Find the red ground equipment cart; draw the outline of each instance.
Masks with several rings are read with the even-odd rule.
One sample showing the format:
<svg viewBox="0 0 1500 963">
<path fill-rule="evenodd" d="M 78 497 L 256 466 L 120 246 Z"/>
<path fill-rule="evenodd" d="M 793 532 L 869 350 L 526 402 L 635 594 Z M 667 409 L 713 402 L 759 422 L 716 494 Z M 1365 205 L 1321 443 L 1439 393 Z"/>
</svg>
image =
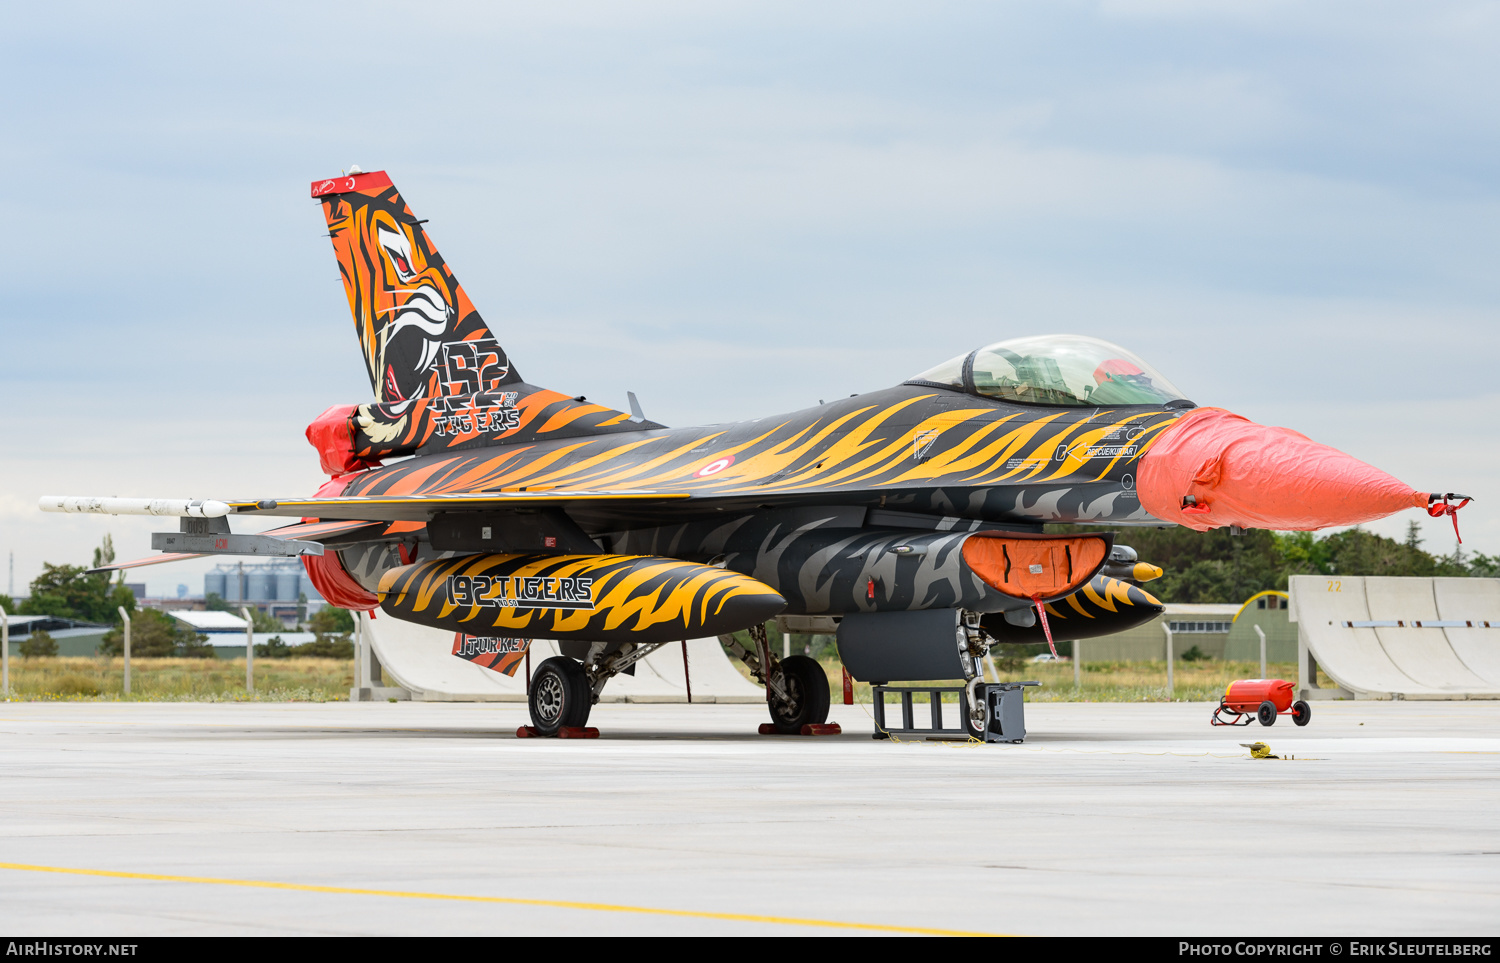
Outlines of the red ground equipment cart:
<svg viewBox="0 0 1500 963">
<path fill-rule="evenodd" d="M 1248 725 L 1256 719 L 1264 726 L 1273 726 L 1279 714 L 1290 710 L 1295 726 L 1306 726 L 1310 720 L 1310 707 L 1306 701 L 1293 701 L 1294 683 L 1283 680 L 1252 679 L 1232 681 L 1227 687 L 1218 707 L 1214 711 L 1211 721 L 1213 725 Z"/>
</svg>

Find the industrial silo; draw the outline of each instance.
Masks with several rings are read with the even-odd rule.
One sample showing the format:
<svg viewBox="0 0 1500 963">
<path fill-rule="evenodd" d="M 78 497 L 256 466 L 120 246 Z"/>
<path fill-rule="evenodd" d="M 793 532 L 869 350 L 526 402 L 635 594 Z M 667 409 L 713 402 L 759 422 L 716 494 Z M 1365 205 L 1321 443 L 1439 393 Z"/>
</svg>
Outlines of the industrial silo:
<svg viewBox="0 0 1500 963">
<path fill-rule="evenodd" d="M 246 600 L 263 601 L 276 599 L 276 577 L 274 573 L 264 568 L 257 568 L 246 573 Z"/>
<path fill-rule="evenodd" d="M 215 570 L 204 574 L 204 591 L 205 597 L 211 594 L 222 598 L 226 597 L 225 590 L 225 572 Z"/>
<path fill-rule="evenodd" d="M 241 573 L 237 566 L 231 568 L 224 572 L 224 589 L 223 598 L 227 601 L 241 601 Z"/>
<path fill-rule="evenodd" d="M 299 565 L 298 569 L 286 568 L 279 570 L 276 574 L 276 591 L 275 598 L 279 601 L 296 601 L 301 590 L 300 586 L 302 575 Z"/>
</svg>

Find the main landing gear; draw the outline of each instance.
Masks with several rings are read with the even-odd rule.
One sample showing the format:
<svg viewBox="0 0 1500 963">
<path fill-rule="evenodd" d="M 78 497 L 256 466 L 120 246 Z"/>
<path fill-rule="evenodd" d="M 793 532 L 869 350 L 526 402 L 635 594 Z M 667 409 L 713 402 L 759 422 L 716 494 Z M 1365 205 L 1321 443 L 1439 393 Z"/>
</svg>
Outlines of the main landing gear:
<svg viewBox="0 0 1500 963">
<path fill-rule="evenodd" d="M 582 664 L 564 655 L 548 659 L 541 664 L 531 679 L 528 699 L 530 715 L 535 732 L 527 735 L 556 736 L 562 728 L 585 728 L 594 701 L 586 671 Z"/>
<path fill-rule="evenodd" d="M 586 726 L 591 711 L 607 681 L 665 644 L 605 643 L 590 643 L 582 661 L 568 656 L 552 657 L 541 663 L 529 682 L 528 703 L 532 725 L 520 728 L 516 734 L 521 737 L 595 738 L 598 730 Z"/>
<path fill-rule="evenodd" d="M 821 665 L 810 657 L 799 655 L 783 659 L 777 658 L 771 650 L 763 624 L 748 629 L 755 651 L 746 647 L 731 635 L 719 637 L 727 648 L 746 664 L 754 678 L 766 686 L 768 707 L 772 721 L 770 725 L 775 732 L 785 734 L 800 734 L 806 726 L 821 726 L 826 722 L 830 705 L 830 692 L 827 675 Z"/>
</svg>

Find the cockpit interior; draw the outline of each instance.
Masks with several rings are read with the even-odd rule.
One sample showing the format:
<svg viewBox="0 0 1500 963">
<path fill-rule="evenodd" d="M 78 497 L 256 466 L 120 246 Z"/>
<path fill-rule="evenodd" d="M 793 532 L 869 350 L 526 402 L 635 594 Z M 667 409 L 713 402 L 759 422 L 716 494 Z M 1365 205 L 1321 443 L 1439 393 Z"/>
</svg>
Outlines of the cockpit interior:
<svg viewBox="0 0 1500 963">
<path fill-rule="evenodd" d="M 1096 338 L 1074 335 L 1045 335 L 1000 341 L 950 360 L 917 376 L 910 383 L 935 385 L 1008 402 L 1077 407 L 1084 406 L 1150 405 L 1183 408 L 1194 407 L 1174 385 L 1138 356 L 1119 346 Z"/>
</svg>

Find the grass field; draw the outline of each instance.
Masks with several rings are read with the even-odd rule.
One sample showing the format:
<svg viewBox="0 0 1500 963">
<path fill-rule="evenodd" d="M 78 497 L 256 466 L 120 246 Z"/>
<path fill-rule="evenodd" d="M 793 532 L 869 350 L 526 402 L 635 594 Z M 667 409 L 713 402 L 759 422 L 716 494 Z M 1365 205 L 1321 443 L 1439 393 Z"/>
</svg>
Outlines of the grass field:
<svg viewBox="0 0 1500 963">
<path fill-rule="evenodd" d="M 256 692 L 246 693 L 244 660 L 157 658 L 132 658 L 132 692 L 127 698 L 122 691 L 122 659 L 52 657 L 31 659 L 13 658 L 10 663 L 11 698 L 29 701 L 294 701 L 324 702 L 346 700 L 353 680 L 353 662 L 330 659 L 261 659 L 256 662 Z M 1167 701 L 1165 661 L 1149 662 L 1085 662 L 1081 686 L 1075 688 L 1072 663 L 1028 663 L 998 677 L 985 673 L 988 681 L 1040 681 L 1041 687 L 1027 689 L 1029 702 L 1110 702 Z M 1206 661 L 1176 663 L 1174 701 L 1216 701 L 1229 681 L 1259 676 L 1259 663 Z M 823 660 L 834 703 L 842 702 L 842 669 L 837 660 Z M 1270 677 L 1297 680 L 1293 663 L 1268 665 Z M 854 683 L 856 702 L 871 702 L 870 685 Z M 1320 673 L 1320 685 L 1333 685 Z M 742 663 L 733 662 L 749 678 Z M 932 684 L 957 685 L 956 680 Z"/>
<path fill-rule="evenodd" d="M 1085 662 L 1080 685 L 1075 688 L 1072 662 L 1028 663 L 1013 671 L 1001 672 L 998 677 L 986 670 L 986 681 L 1039 681 L 1041 686 L 1027 689 L 1027 702 L 1106 702 L 1217 701 L 1230 680 L 1260 677 L 1259 663 L 1221 661 L 1177 662 L 1174 671 L 1174 691 L 1169 699 L 1166 689 L 1166 662 L 1162 660 L 1151 662 Z M 824 660 L 822 664 L 829 677 L 832 699 L 836 704 L 843 699 L 841 664 L 833 660 Z M 1295 665 L 1291 663 L 1272 663 L 1267 666 L 1269 677 L 1297 681 Z M 857 703 L 872 702 L 870 687 L 867 683 L 854 683 L 854 696 Z M 1329 687 L 1334 684 L 1320 671 L 1318 684 Z M 936 685 L 955 686 L 962 683 L 952 680 L 927 683 Z M 945 697 L 945 701 L 957 702 L 956 695 Z M 898 683 L 902 685 L 920 685 L 924 683 Z"/>
<path fill-rule="evenodd" d="M 245 691 L 245 661 L 239 660 L 132 657 L 132 693 L 126 697 L 123 692 L 123 660 L 88 657 L 12 658 L 10 662 L 11 698 L 29 701 L 296 701 L 319 702 L 347 700 L 353 679 L 352 661 L 329 659 L 256 659 L 254 694 Z"/>
<path fill-rule="evenodd" d="M 1073 663 L 1031 663 L 1015 671 L 1001 674 L 1000 681 L 1036 680 L 1044 685 L 1027 690 L 1027 701 L 1082 702 L 1177 701 L 1217 701 L 1232 680 L 1257 678 L 1261 676 L 1259 663 L 1210 660 L 1194 662 L 1177 661 L 1174 668 L 1174 689 L 1169 700 L 1166 688 L 1166 661 L 1146 662 L 1084 662 L 1080 686 L 1075 688 Z M 1268 678 L 1298 681 L 1295 663 L 1268 663 Z M 1320 671 L 1318 684 L 1329 687 L 1334 684 Z"/>
</svg>

